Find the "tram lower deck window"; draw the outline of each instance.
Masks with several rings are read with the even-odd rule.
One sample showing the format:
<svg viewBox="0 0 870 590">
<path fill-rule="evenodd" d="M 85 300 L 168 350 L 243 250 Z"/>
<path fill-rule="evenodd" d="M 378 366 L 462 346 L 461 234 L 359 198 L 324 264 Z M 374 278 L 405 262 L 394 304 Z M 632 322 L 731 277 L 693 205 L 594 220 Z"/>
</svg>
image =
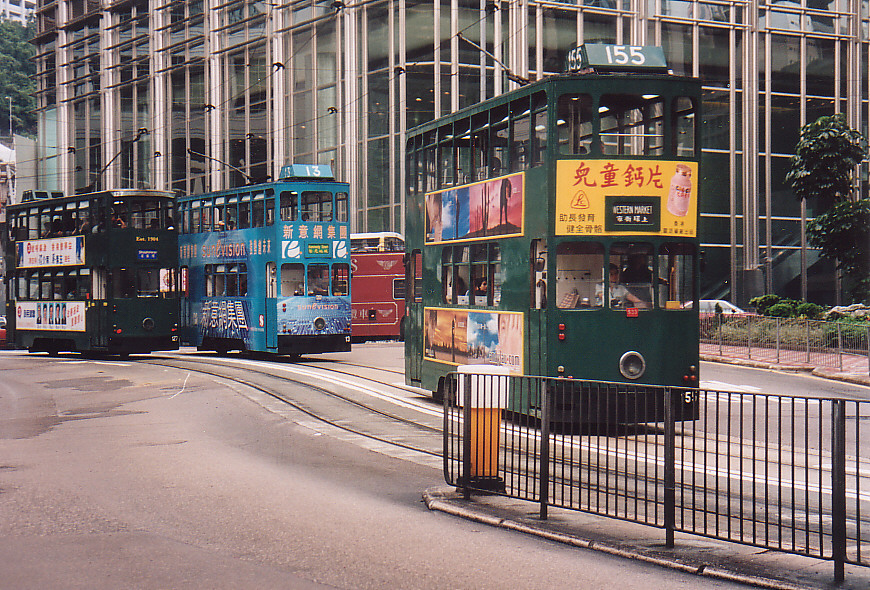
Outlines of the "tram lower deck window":
<svg viewBox="0 0 870 590">
<path fill-rule="evenodd" d="M 604 261 L 604 246 L 597 242 L 563 242 L 557 246 L 556 259 L 556 306 L 561 309 L 583 309 L 600 308 L 605 304 L 604 279 L 603 275 Z"/>
</svg>

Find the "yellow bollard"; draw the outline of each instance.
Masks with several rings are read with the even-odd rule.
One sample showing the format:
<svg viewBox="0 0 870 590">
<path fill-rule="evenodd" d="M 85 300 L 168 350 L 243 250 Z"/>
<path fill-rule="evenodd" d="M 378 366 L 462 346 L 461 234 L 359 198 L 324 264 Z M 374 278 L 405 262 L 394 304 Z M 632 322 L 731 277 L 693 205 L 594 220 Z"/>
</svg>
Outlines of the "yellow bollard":
<svg viewBox="0 0 870 590">
<path fill-rule="evenodd" d="M 505 492 L 505 480 L 499 476 L 499 443 L 502 411 L 507 405 L 509 371 L 507 367 L 487 365 L 462 365 L 457 368 L 459 374 L 459 396 L 457 403 L 461 406 L 467 406 L 468 416 L 467 466 L 468 471 L 462 479 L 474 489 L 501 492 Z"/>
<path fill-rule="evenodd" d="M 494 478 L 498 476 L 498 461 L 499 435 L 501 416 L 501 408 L 475 408 L 470 409 L 471 445 L 471 477 L 478 477 Z"/>
</svg>

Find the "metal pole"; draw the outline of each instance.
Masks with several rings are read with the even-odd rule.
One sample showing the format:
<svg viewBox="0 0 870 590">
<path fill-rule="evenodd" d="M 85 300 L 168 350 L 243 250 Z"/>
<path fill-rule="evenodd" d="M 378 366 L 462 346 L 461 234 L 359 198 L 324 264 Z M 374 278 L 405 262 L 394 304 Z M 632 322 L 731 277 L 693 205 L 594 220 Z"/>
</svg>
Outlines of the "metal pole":
<svg viewBox="0 0 870 590">
<path fill-rule="evenodd" d="M 666 548 L 674 548 L 676 490 L 675 475 L 675 423 L 673 391 L 666 387 L 664 394 L 665 405 L 664 414 L 665 443 L 664 448 L 664 494 L 663 498 L 664 504 L 664 526 L 666 533 Z"/>
<path fill-rule="evenodd" d="M 843 348 L 842 341 L 842 325 L 838 320 L 837 325 L 838 344 L 837 349 L 839 370 L 842 371 L 843 367 L 842 358 L 842 352 Z"/>
<path fill-rule="evenodd" d="M 470 403 L 471 399 L 471 374 L 460 375 L 463 385 L 462 407 L 463 411 L 463 435 L 462 466 L 462 484 L 464 497 L 466 500 L 470 499 L 471 493 L 471 451 L 472 446 L 471 441 Z"/>
<path fill-rule="evenodd" d="M 777 317 L 776 320 L 776 362 L 779 363 L 780 361 L 780 340 L 781 318 Z"/>
<path fill-rule="evenodd" d="M 806 362 L 809 363 L 810 361 L 810 347 L 809 328 L 809 324 L 808 320 L 805 320 L 805 330 L 806 352 Z"/>
<path fill-rule="evenodd" d="M 8 102 L 9 120 L 9 135 L 11 140 L 13 136 L 13 129 L 12 125 L 13 121 L 12 114 L 12 99 L 9 95 L 6 98 Z"/>
<path fill-rule="evenodd" d="M 541 386 L 540 390 L 541 400 L 541 429 L 540 458 L 539 475 L 540 479 L 539 486 L 540 514 L 541 520 L 546 520 L 548 516 L 549 474 L 549 444 L 550 432 L 549 434 L 551 405 L 548 394 L 547 379 L 541 379 Z"/>
<path fill-rule="evenodd" d="M 832 405 L 832 461 L 831 476 L 832 498 L 832 553 L 835 569 L 835 582 L 844 582 L 847 541 L 846 536 L 846 460 L 845 423 L 846 417 L 845 400 L 833 400 Z"/>
</svg>

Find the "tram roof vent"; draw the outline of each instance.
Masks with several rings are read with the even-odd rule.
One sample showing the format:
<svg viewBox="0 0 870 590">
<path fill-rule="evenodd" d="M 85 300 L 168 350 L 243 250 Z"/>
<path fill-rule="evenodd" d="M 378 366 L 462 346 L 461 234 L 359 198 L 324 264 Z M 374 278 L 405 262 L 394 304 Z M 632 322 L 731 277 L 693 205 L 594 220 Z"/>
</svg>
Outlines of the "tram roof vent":
<svg viewBox="0 0 870 590">
<path fill-rule="evenodd" d="M 38 200 L 60 198 L 64 198 L 64 193 L 59 191 L 43 191 L 25 190 L 22 195 L 22 202 L 29 202 Z"/>
</svg>

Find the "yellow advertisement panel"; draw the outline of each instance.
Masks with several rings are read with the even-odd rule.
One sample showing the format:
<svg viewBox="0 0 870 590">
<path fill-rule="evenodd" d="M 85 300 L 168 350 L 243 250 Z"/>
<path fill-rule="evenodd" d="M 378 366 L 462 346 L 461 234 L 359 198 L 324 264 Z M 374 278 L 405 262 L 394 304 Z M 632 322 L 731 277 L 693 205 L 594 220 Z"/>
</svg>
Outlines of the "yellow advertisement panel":
<svg viewBox="0 0 870 590">
<path fill-rule="evenodd" d="M 597 160 L 561 160 L 557 162 L 556 178 L 555 233 L 559 235 L 631 235 L 642 234 L 687 237 L 695 237 L 697 230 L 698 200 L 698 166 L 697 162 L 648 160 L 601 159 Z"/>
</svg>

